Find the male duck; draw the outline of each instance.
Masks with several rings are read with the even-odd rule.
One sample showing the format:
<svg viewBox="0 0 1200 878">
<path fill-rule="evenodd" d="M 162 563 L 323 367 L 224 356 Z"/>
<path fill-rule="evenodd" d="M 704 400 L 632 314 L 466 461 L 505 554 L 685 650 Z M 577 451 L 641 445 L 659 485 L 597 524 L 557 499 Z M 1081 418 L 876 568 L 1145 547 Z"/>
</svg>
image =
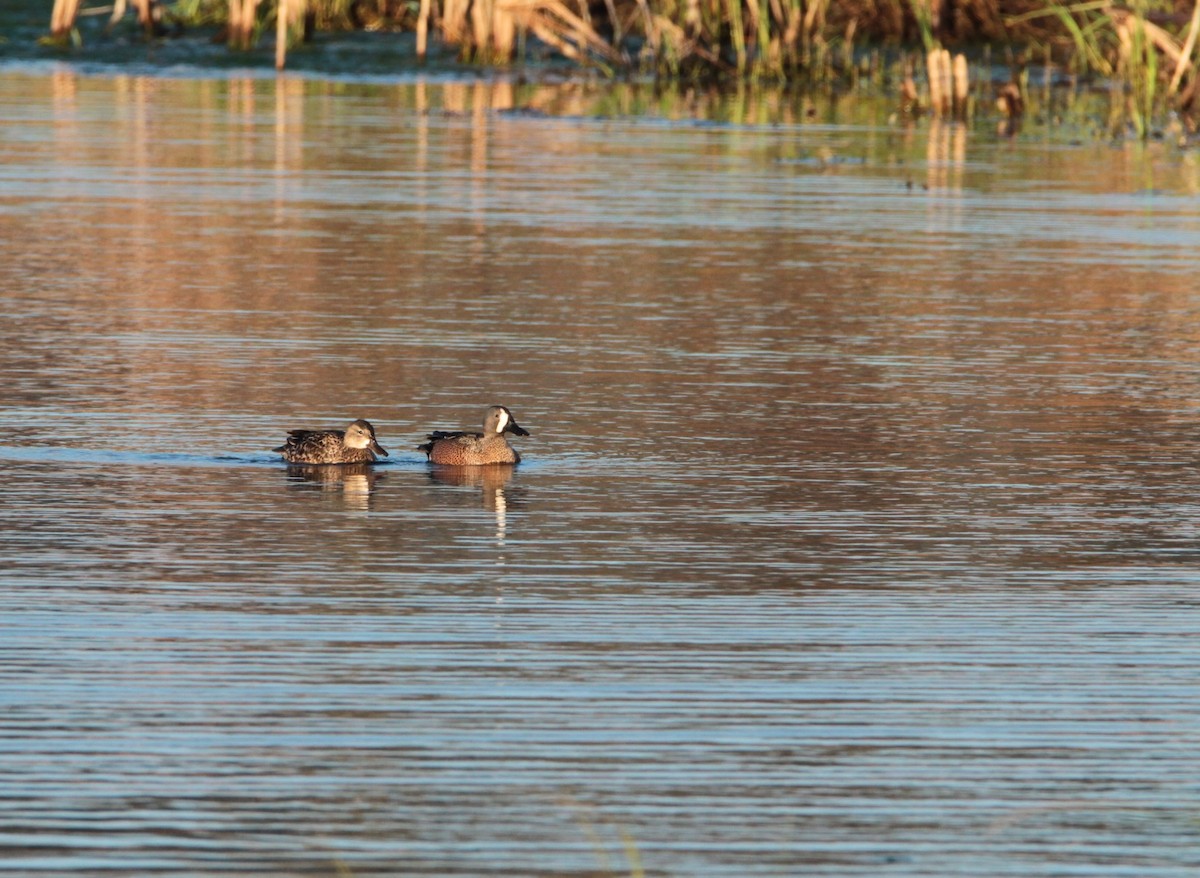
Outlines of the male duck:
<svg viewBox="0 0 1200 878">
<path fill-rule="evenodd" d="M 336 430 L 313 431 L 309 430 L 290 430 L 285 444 L 272 450 L 283 455 L 283 460 L 289 463 L 317 464 L 374 463 L 377 455 L 385 457 L 389 454 L 376 440 L 374 428 L 368 421 L 359 418 L 344 431 Z"/>
<path fill-rule="evenodd" d="M 429 434 L 427 443 L 418 446 L 418 450 L 425 451 L 431 463 L 459 466 L 520 463 L 520 455 L 512 448 L 503 434 L 507 431 L 519 436 L 529 436 L 528 432 L 517 424 L 510 411 L 505 406 L 492 406 L 486 411 L 483 423 L 484 433 L 454 431 L 435 431 Z"/>
</svg>

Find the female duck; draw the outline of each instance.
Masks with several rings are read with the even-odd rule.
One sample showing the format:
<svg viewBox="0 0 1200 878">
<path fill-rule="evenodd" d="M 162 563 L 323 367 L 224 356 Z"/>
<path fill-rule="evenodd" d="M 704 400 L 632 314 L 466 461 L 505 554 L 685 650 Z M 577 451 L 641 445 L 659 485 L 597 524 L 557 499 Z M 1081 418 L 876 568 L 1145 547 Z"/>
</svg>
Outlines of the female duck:
<svg viewBox="0 0 1200 878">
<path fill-rule="evenodd" d="M 307 430 L 290 430 L 286 443 L 273 451 L 283 454 L 283 460 L 289 463 L 319 464 L 374 463 L 377 455 L 385 457 L 389 454 L 376 440 L 374 428 L 368 421 L 359 418 L 344 431 L 336 430 L 315 431 Z"/>
<path fill-rule="evenodd" d="M 484 433 L 436 431 L 429 434 L 428 443 L 418 446 L 418 450 L 425 451 L 431 463 L 459 466 L 520 463 L 520 456 L 505 439 L 504 432 L 510 432 L 519 436 L 529 436 L 528 432 L 517 424 L 510 411 L 505 406 L 492 406 L 486 411 L 483 425 Z"/>
</svg>

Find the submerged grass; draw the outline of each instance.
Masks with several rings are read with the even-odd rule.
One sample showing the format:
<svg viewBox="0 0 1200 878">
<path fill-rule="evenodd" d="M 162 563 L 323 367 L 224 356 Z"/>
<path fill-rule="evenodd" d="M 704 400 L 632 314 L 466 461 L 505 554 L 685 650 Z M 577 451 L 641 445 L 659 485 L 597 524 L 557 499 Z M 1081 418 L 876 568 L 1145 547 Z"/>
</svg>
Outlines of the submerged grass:
<svg viewBox="0 0 1200 878">
<path fill-rule="evenodd" d="M 1023 69 L 1036 57 L 1062 77 L 1104 77 L 1123 96 L 1115 123 L 1148 137 L 1155 120 L 1177 111 L 1192 131 L 1196 126 L 1196 54 L 1200 25 L 1200 0 L 1131 0 L 1127 6 L 1104 0 L 852 0 L 835 4 L 830 0 L 178 0 L 166 8 L 156 0 L 132 0 L 140 25 L 151 35 L 167 27 L 216 26 L 234 50 L 248 50 L 273 31 L 277 66 L 285 65 L 287 48 L 319 31 L 376 30 L 416 32 L 416 58 L 425 60 L 431 39 L 471 64 L 507 66 L 556 56 L 606 75 L 645 75 L 698 83 L 726 79 L 817 84 L 860 80 L 865 76 L 898 89 L 908 108 L 961 118 L 971 112 L 966 96 L 966 52 L 986 64 L 993 52 L 1007 61 L 1012 81 L 996 84 L 998 95 L 1009 118 L 1019 118 L 1024 106 Z M 79 44 L 75 21 L 83 0 L 55 0 L 49 39 L 63 45 Z M 126 0 L 117 0 L 112 20 L 124 12 Z M 925 96 L 917 89 L 924 76 Z"/>
</svg>

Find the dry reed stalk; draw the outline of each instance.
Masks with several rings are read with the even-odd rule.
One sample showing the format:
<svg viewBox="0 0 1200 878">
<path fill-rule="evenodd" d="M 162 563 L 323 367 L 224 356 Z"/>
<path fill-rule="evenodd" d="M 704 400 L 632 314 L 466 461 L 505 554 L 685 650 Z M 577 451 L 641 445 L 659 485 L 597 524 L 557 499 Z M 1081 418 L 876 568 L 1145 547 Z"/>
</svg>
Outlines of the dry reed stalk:
<svg viewBox="0 0 1200 878">
<path fill-rule="evenodd" d="M 950 54 L 948 50 L 937 48 L 928 52 L 926 57 L 931 109 L 936 115 L 945 116 L 950 115 L 952 106 L 953 82 Z"/>
<path fill-rule="evenodd" d="M 491 27 L 492 41 L 491 50 L 497 59 L 506 60 L 513 58 L 516 44 L 517 22 L 513 15 L 497 3 L 493 9 Z"/>
<path fill-rule="evenodd" d="M 452 44 L 457 44 L 461 42 L 466 29 L 470 0 L 443 0 L 440 21 L 440 27 L 443 39 Z"/>
<path fill-rule="evenodd" d="M 806 55 L 810 52 L 812 44 L 824 25 L 829 0 L 810 0 L 804 15 L 802 35 Z"/>
<path fill-rule="evenodd" d="M 961 53 L 954 56 L 952 74 L 954 93 L 953 92 L 954 114 L 960 118 L 965 118 L 967 114 L 970 85 L 969 84 L 969 69 L 965 56 Z"/>
<path fill-rule="evenodd" d="M 738 73 L 746 71 L 747 53 L 745 39 L 745 30 L 742 18 L 741 7 L 741 0 L 723 0 L 731 39 L 735 53 Z"/>
<path fill-rule="evenodd" d="M 133 0 L 133 4 L 136 11 L 138 23 L 149 33 L 153 31 L 154 27 L 154 13 L 153 6 L 154 0 Z"/>
<path fill-rule="evenodd" d="M 619 53 L 579 16 L 574 13 L 560 0 L 498 0 L 497 7 L 513 22 L 532 31 L 539 39 L 554 47 L 567 57 L 580 62 L 586 62 L 589 52 L 612 62 L 620 62 Z"/>
<path fill-rule="evenodd" d="M 416 51 L 418 60 L 424 63 L 427 53 L 428 26 L 431 7 L 431 0 L 420 0 L 420 4 L 416 28 Z"/>
<path fill-rule="evenodd" d="M 780 0 L 767 0 L 768 22 L 768 30 L 771 34 L 771 53 L 773 58 L 781 58 L 784 45 L 782 37 L 786 30 L 787 20 L 787 14 Z M 771 23 L 775 24 L 773 29 Z"/>
<path fill-rule="evenodd" d="M 745 6 L 747 14 L 746 18 L 748 19 L 746 29 L 750 35 L 749 45 L 756 48 L 761 52 L 761 46 L 757 45 L 760 28 L 759 24 L 761 16 L 758 0 L 742 0 Z"/>
<path fill-rule="evenodd" d="M 610 24 L 613 29 L 613 37 L 612 44 L 619 47 L 623 41 L 623 30 L 620 18 L 615 5 L 615 0 L 604 0 Z M 688 0 L 689 8 L 697 0 Z"/>
<path fill-rule="evenodd" d="M 589 32 L 595 32 L 590 13 L 588 0 L 577 0 L 578 12 L 578 18 L 584 25 Z M 587 39 L 582 33 L 577 36 L 577 42 L 581 39 Z"/>
<path fill-rule="evenodd" d="M 491 63 L 508 60 L 512 57 L 516 41 L 517 24 L 511 11 L 503 7 L 499 0 L 472 0 L 470 14 L 473 48 L 479 57 Z"/>
<path fill-rule="evenodd" d="M 276 38 L 275 67 L 278 71 L 283 69 L 286 58 L 288 29 L 291 10 L 291 0 L 278 0 L 276 19 Z"/>
<path fill-rule="evenodd" d="M 158 0 L 133 0 L 137 21 L 147 35 L 154 35 L 161 21 L 161 7 L 157 5 Z M 106 27 L 106 31 L 110 30 L 118 24 L 128 11 L 129 0 L 114 0 L 111 13 Z"/>
<path fill-rule="evenodd" d="M 1183 47 L 1181 51 L 1181 56 L 1185 63 L 1177 63 L 1168 88 L 1168 95 L 1172 95 L 1177 91 L 1183 76 L 1188 69 L 1192 66 L 1191 61 L 1192 55 L 1196 45 L 1198 34 L 1200 34 L 1200 0 L 1196 0 Z"/>
<path fill-rule="evenodd" d="M 491 40 L 494 0 L 473 0 L 470 5 L 469 16 L 473 49 L 478 53 L 490 45 Z M 495 60 L 489 57 L 488 60 Z"/>
<path fill-rule="evenodd" d="M 65 37 L 74 28 L 80 5 L 80 0 L 55 0 L 52 10 L 51 25 L 51 37 Z"/>
<path fill-rule="evenodd" d="M 927 54 L 927 64 L 929 83 L 931 108 L 935 115 L 946 117 L 964 118 L 967 113 L 969 101 L 969 70 L 965 55 L 959 54 L 952 57 L 947 49 L 934 49 Z"/>
<path fill-rule="evenodd" d="M 660 35 L 655 23 L 655 16 L 651 13 L 647 0 L 637 0 L 637 5 L 643 19 L 644 33 L 647 48 L 652 56 L 657 59 L 660 51 Z"/>
<path fill-rule="evenodd" d="M 684 29 L 665 15 L 654 15 L 653 20 L 656 37 L 656 62 L 661 65 L 665 57 L 669 66 L 676 64 L 687 57 L 693 50 L 695 41 L 689 38 Z"/>
<path fill-rule="evenodd" d="M 843 69 L 846 71 L 852 70 L 855 65 L 854 50 L 854 40 L 858 23 L 857 19 L 851 19 L 847 25 L 843 37 Z"/>
<path fill-rule="evenodd" d="M 801 14 L 799 0 L 787 0 L 787 6 L 782 8 L 779 18 L 781 33 L 780 40 L 785 47 L 792 62 L 795 63 L 798 59 L 796 48 L 799 44 L 801 51 L 800 57 L 806 57 L 810 50 L 811 44 L 803 30 L 804 23 L 806 16 Z"/>
<path fill-rule="evenodd" d="M 255 23 L 256 11 L 258 0 L 230 0 L 229 21 L 229 44 L 235 48 L 245 50 L 250 48 L 252 42 Z"/>
<path fill-rule="evenodd" d="M 228 36 L 228 41 L 231 46 L 235 44 L 237 37 L 241 32 L 242 28 L 241 21 L 242 11 L 241 0 L 229 0 L 229 9 L 227 18 Z"/>
<path fill-rule="evenodd" d="M 694 56 L 702 60 L 714 69 L 726 73 L 731 73 L 732 69 L 719 56 L 716 52 L 706 47 L 700 40 L 698 35 L 689 35 L 685 29 L 665 15 L 656 15 L 652 17 L 657 49 L 653 56 L 660 65 L 665 59 L 669 65 L 675 65 Z"/>
<path fill-rule="evenodd" d="M 771 26 L 772 15 L 769 5 L 769 0 L 763 0 L 761 7 L 758 0 L 747 0 L 747 4 L 754 3 L 754 21 L 751 26 L 756 33 L 755 41 L 758 58 L 758 66 L 778 70 L 780 66 L 780 54 L 778 40 L 773 37 Z"/>
</svg>

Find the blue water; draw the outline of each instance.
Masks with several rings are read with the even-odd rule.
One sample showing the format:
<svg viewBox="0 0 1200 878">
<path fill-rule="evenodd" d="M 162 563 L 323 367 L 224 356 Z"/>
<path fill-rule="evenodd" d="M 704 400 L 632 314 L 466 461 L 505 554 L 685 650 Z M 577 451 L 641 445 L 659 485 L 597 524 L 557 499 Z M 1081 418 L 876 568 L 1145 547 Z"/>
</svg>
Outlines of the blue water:
<svg viewBox="0 0 1200 878">
<path fill-rule="evenodd" d="M 1066 146 L 935 126 L 760 124 L 587 116 L 571 84 L 519 93 L 501 83 L 329 83 L 294 79 L 95 76 L 36 68 L 0 72 L 0 873 L 20 874 L 894 876 L 1189 876 L 1196 873 L 1200 504 L 1196 499 L 1200 212 L 1191 152 L 1170 146 Z M 430 429 L 474 428 L 488 404 L 506 403 L 526 429 L 519 468 L 455 473 L 431 469 L 416 448 Z M 375 469 L 288 469 L 271 452 L 290 428 L 343 426 L 369 417 L 391 457 Z"/>
</svg>

